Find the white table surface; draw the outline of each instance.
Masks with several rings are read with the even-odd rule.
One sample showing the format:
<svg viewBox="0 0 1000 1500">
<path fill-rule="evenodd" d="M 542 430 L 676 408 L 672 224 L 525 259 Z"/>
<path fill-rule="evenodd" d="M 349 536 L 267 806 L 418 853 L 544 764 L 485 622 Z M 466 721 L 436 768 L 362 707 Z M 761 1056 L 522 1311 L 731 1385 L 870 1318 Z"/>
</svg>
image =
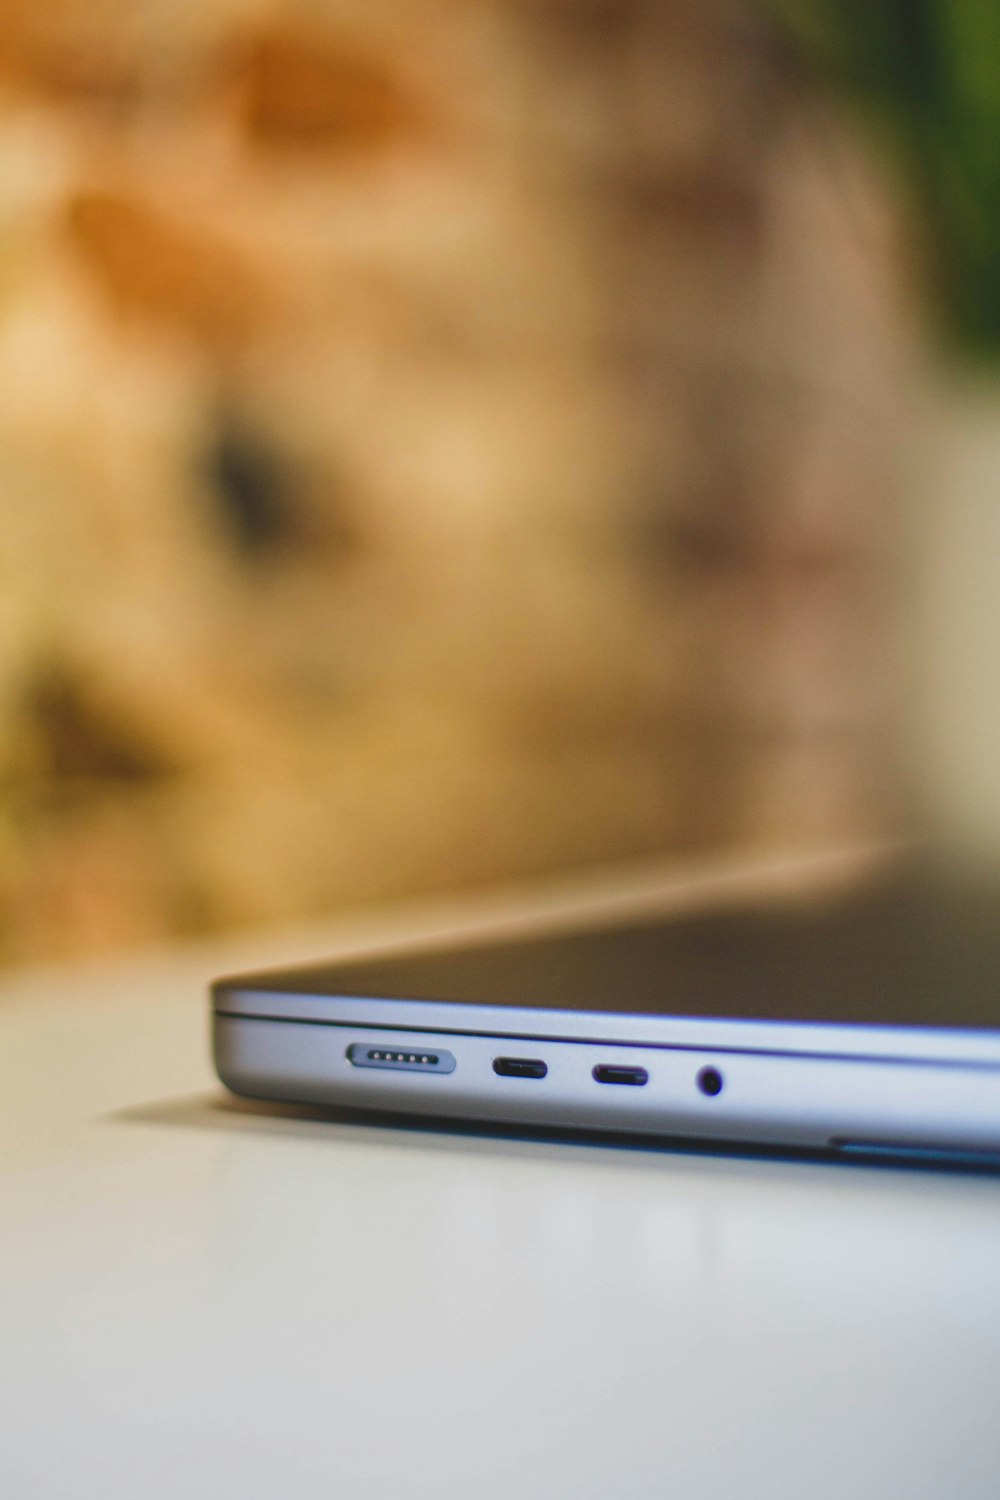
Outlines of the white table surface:
<svg viewBox="0 0 1000 1500">
<path fill-rule="evenodd" d="M 367 946 L 380 935 L 447 928 L 461 913 L 418 907 L 329 929 L 138 958 L 111 967 L 11 974 L 0 985 L 0 1494 L 5 1500 L 316 1497 L 541 1497 L 570 1500 L 729 1496 L 815 1500 L 997 1500 L 1000 1495 L 1000 1177 L 765 1160 L 351 1123 L 229 1101 L 214 1081 L 207 1053 L 205 978 L 222 969 Z"/>
</svg>

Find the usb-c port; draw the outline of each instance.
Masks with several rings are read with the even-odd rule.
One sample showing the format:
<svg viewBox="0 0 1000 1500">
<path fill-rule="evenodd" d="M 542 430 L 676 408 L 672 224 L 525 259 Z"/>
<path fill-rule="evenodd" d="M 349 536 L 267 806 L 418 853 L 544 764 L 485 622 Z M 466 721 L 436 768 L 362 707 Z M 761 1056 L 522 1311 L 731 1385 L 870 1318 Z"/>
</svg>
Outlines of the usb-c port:
<svg viewBox="0 0 1000 1500">
<path fill-rule="evenodd" d="M 636 1066 L 602 1064 L 594 1067 L 591 1074 L 597 1083 L 639 1086 L 645 1085 L 648 1081 L 648 1073 L 646 1069 Z"/>
<path fill-rule="evenodd" d="M 544 1061 L 536 1059 L 513 1057 L 498 1057 L 493 1060 L 493 1071 L 500 1076 L 516 1078 L 541 1079 L 545 1077 L 548 1071 L 547 1065 Z"/>
</svg>

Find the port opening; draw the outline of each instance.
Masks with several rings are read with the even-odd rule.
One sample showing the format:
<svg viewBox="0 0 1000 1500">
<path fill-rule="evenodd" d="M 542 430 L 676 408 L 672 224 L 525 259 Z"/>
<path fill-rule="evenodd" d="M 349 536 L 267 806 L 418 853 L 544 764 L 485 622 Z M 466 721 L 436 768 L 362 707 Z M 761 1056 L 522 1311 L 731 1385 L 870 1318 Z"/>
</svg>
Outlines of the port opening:
<svg viewBox="0 0 1000 1500">
<path fill-rule="evenodd" d="M 648 1081 L 648 1071 L 643 1067 L 618 1064 L 600 1064 L 593 1067 L 592 1074 L 595 1081 L 602 1084 L 609 1084 L 633 1086 L 644 1086 Z"/>
<path fill-rule="evenodd" d="M 503 1077 L 533 1079 L 542 1079 L 547 1075 L 548 1069 L 547 1064 L 539 1059 L 516 1057 L 498 1057 L 493 1060 L 493 1071 L 498 1075 Z"/>
<path fill-rule="evenodd" d="M 354 1043 L 348 1047 L 346 1056 L 354 1067 L 414 1071 L 429 1073 L 452 1073 L 456 1065 L 455 1057 L 451 1052 L 437 1048 L 388 1046 L 383 1044 Z"/>
<path fill-rule="evenodd" d="M 696 1081 L 699 1089 L 703 1094 L 709 1097 L 714 1097 L 721 1093 L 724 1085 L 723 1076 L 719 1070 L 711 1066 L 704 1067 L 698 1072 Z"/>
</svg>

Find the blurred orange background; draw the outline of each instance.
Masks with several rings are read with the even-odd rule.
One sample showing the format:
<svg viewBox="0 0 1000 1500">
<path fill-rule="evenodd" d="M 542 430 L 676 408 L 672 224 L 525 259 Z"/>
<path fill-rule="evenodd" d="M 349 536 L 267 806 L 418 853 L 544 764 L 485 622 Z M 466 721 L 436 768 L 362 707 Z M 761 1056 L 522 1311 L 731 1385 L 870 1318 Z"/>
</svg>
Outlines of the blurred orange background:
<svg viewBox="0 0 1000 1500">
<path fill-rule="evenodd" d="M 98 952 L 168 936 L 289 918 L 394 894 L 461 887 L 635 855 L 816 848 L 893 832 L 906 817 L 896 760 L 900 679 L 894 663 L 899 489 L 916 356 L 905 213 L 880 163 L 754 8 L 719 0 L 392 0 L 371 4 L 3 0 L 0 66 L 0 695 L 0 959 Z"/>
</svg>

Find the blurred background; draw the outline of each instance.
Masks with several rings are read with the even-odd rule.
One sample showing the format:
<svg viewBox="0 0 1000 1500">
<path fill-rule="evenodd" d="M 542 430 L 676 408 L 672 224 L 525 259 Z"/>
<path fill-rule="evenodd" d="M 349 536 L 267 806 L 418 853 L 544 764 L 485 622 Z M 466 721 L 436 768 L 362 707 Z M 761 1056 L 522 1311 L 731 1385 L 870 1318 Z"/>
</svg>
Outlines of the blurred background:
<svg viewBox="0 0 1000 1500">
<path fill-rule="evenodd" d="M 733 857 L 891 838 L 938 814 L 971 831 L 1000 826 L 992 657 L 1000 423 L 991 370 L 1000 335 L 1000 8 L 984 0 L 318 0 L 298 4 L 253 0 L 0 0 L 0 961 L 79 954 L 651 854 Z"/>
</svg>

